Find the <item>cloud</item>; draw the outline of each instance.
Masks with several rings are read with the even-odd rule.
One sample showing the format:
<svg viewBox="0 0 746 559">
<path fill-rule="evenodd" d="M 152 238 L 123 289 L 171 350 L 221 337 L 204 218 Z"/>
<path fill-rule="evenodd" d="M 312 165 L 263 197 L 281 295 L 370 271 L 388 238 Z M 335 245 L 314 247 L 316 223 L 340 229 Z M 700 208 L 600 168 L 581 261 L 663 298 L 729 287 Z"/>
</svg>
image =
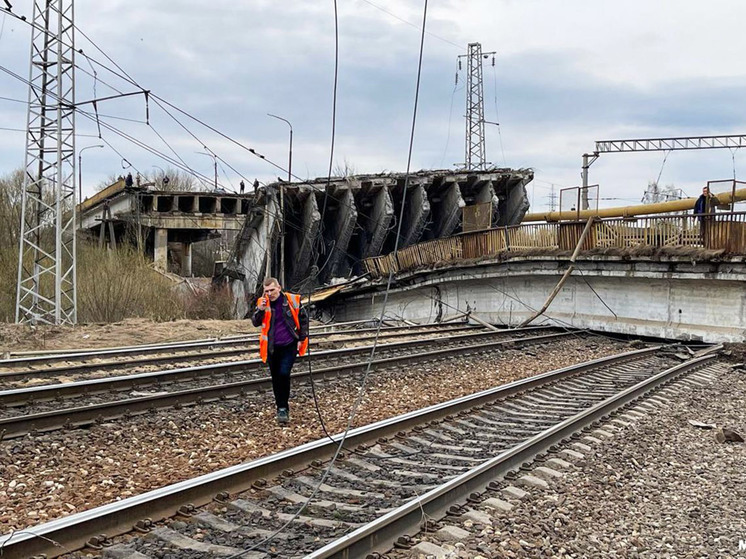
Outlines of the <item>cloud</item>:
<svg viewBox="0 0 746 559">
<path fill-rule="evenodd" d="M 746 14 L 746 4 L 725 0 L 704 7 L 692 0 L 676 2 L 631 0 L 622 4 L 525 0 L 449 0 L 430 5 L 412 168 L 447 167 L 464 160 L 464 71 L 455 92 L 456 56 L 465 52 L 467 43 L 481 40 L 485 51 L 498 51 L 494 71 L 489 58 L 484 69 L 486 118 L 501 124 L 486 127 L 488 158 L 495 163 L 536 169 L 538 191 L 550 184 L 578 184 L 581 154 L 593 150 L 596 139 L 740 132 L 745 126 L 740 100 L 745 79 L 740 58 L 746 40 L 738 27 Z M 301 176 L 319 176 L 327 173 L 331 132 L 334 43 L 333 3 L 308 0 L 288 4 L 264 0 L 233 2 L 114 0 L 77 6 L 77 25 L 141 85 L 284 167 L 287 157 L 287 126 L 265 115 L 272 112 L 292 121 L 294 129 L 294 170 Z M 335 164 L 351 163 L 359 172 L 402 171 L 406 165 L 414 97 L 422 2 L 410 0 L 352 0 L 339 3 L 339 72 Z M 168 108 L 198 139 L 194 138 L 150 99 L 148 124 L 106 118 L 107 122 L 176 159 L 171 147 L 194 169 L 211 177 L 211 159 L 199 154 L 207 146 L 247 178 L 268 180 L 285 173 L 172 109 Z M 640 197 L 648 181 L 658 177 L 664 153 L 605 155 L 592 167 L 591 176 L 612 197 Z M 660 179 L 695 188 L 700 181 L 733 173 L 730 152 L 671 154 Z M 0 44 L 0 63 L 26 77 L 29 33 L 26 25 L 8 18 Z M 108 148 L 84 152 L 85 192 L 106 176 L 122 172 L 122 158 Z M 96 65 L 97 81 L 79 72 L 76 92 L 79 100 L 114 93 L 104 82 L 125 93 L 138 88 Z M 144 172 L 169 164 L 105 130 L 103 135 L 132 165 Z M 23 164 L 24 134 L 1 131 L 0 169 L 9 171 Z M 144 122 L 145 99 L 136 97 L 100 103 L 99 113 Z M 25 106 L 0 100 L 0 116 L 7 127 L 25 127 Z M 79 146 L 99 143 L 96 124 L 78 117 Z M 26 87 L 3 74 L 1 96 L 26 99 Z M 113 66 L 80 35 L 77 46 L 107 66 Z M 238 174 L 226 168 L 231 181 L 238 184 Z M 89 64 L 79 55 L 80 67 L 90 72 Z"/>
</svg>

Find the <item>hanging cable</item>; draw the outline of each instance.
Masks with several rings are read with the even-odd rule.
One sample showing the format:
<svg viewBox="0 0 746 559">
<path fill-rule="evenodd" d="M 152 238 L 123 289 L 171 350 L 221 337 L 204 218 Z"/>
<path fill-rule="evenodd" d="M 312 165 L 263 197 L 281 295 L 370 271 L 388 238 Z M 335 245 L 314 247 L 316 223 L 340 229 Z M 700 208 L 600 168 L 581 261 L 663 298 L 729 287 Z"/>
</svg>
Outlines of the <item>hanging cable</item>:
<svg viewBox="0 0 746 559">
<path fill-rule="evenodd" d="M 402 18 L 369 0 L 362 0 L 362 1 L 383 12 L 387 14 L 395 19 L 412 27 L 420 31 L 422 30 L 418 25 Z M 454 42 L 437 35 L 431 32 L 425 32 L 430 36 L 443 42 L 455 47 L 461 51 L 462 47 Z"/>
<path fill-rule="evenodd" d="M 440 163 L 440 168 L 443 168 L 444 163 L 448 148 L 451 134 L 453 111 L 455 95 L 461 89 L 458 89 L 458 70 L 455 75 L 455 81 L 453 90 L 451 96 L 449 112 L 449 116 L 446 141 L 445 146 L 442 157 Z"/>
<path fill-rule="evenodd" d="M 284 173 L 288 173 L 287 169 L 271 160 L 262 154 L 227 135 L 186 111 L 147 90 L 141 86 L 82 30 L 78 26 L 74 25 L 75 30 L 84 37 L 99 52 L 112 64 L 117 68 L 118 73 L 79 49 L 79 53 L 90 61 L 111 73 L 117 77 L 140 89 L 142 93 L 146 94 L 168 114 L 188 133 L 193 137 L 197 139 L 186 127 L 165 109 L 162 104 L 167 105 L 178 112 L 225 139 L 247 151 L 256 157 L 263 160 Z M 19 20 L 30 25 L 41 32 L 49 34 L 49 32 L 41 27 L 30 22 L 18 15 L 8 12 Z M 98 77 L 98 81 L 120 94 L 124 95 L 121 91 Z M 291 178 L 295 178 L 300 184 L 312 184 L 311 182 L 291 173 Z M 75 68 L 87 75 L 94 77 L 90 72 L 76 64 Z M 345 201 L 327 193 L 326 196 L 330 197 L 344 205 Z M 206 142 L 200 142 L 200 146 L 206 146 Z M 360 211 L 361 216 L 370 217 Z"/>
<path fill-rule="evenodd" d="M 336 451 L 312 493 L 295 514 L 280 528 L 250 548 L 233 555 L 228 559 L 236 559 L 263 545 L 285 530 L 294 520 L 298 518 L 318 493 L 326 480 L 343 447 L 365 393 L 366 384 L 370 374 L 388 301 L 388 297 L 393 279 L 393 270 L 390 270 L 380 316 L 367 366 L 362 379 L 358 393 L 349 413 L 346 427 L 339 441 Z M 402 200 L 400 220 L 395 243 L 394 251 L 398 250 L 398 245 L 401 234 L 401 225 L 405 204 L 407 187 L 409 183 L 419 95 L 424 47 L 424 41 L 427 13 L 427 0 L 424 1 L 422 33 L 420 43 L 414 105 L 405 179 L 405 187 L 402 193 Z M 335 1 L 335 18 L 336 16 L 336 0 Z"/>
<path fill-rule="evenodd" d="M 668 150 L 665 154 L 655 183 L 657 187 L 658 186 L 659 186 L 661 176 L 668 157 L 670 155 L 671 151 L 672 150 Z M 656 202 L 659 200 L 655 200 Z"/>
<path fill-rule="evenodd" d="M 494 104 L 495 110 L 495 121 L 497 125 L 498 134 L 501 152 L 503 160 L 503 165 L 507 167 L 507 163 L 505 155 L 502 136 L 501 131 L 502 125 L 499 115 L 497 96 L 497 80 L 494 54 L 492 59 L 493 81 Z"/>
</svg>

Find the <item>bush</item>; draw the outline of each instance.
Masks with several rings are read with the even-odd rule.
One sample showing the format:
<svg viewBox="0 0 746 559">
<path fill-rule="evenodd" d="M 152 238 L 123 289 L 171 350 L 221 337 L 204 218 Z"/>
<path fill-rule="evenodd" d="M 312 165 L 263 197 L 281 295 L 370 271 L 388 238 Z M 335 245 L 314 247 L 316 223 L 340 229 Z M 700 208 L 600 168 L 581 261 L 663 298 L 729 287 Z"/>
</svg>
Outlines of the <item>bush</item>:
<svg viewBox="0 0 746 559">
<path fill-rule="evenodd" d="M 18 257 L 21 213 L 20 208 L 20 203 L 24 174 L 22 170 L 18 170 L 0 177 L 0 321 L 15 321 L 16 292 L 18 265 Z"/>
<path fill-rule="evenodd" d="M 150 259 L 125 243 L 113 252 L 78 237 L 77 243 L 77 293 L 79 322 L 117 322 L 127 318 L 146 318 L 157 321 L 167 321 L 180 318 L 231 318 L 233 302 L 228 290 L 180 293 L 176 284 L 153 269 Z M 11 322 L 15 320 L 21 204 L 21 196 L 24 180 L 24 170 L 18 170 L 0 177 L 0 321 Z M 43 283 L 41 293 L 51 293 L 52 286 Z M 53 234 L 52 228 L 45 228 L 41 234 Z"/>
<path fill-rule="evenodd" d="M 156 321 L 165 321 L 184 317 L 183 304 L 178 294 L 172 289 L 173 283 L 151 268 L 149 260 L 129 245 L 125 245 L 114 251 L 99 248 L 89 242 L 80 242 L 78 248 L 78 322 L 117 322 L 130 317 L 149 318 Z"/>
<path fill-rule="evenodd" d="M 232 295 L 230 289 L 226 286 L 216 288 L 214 287 L 206 291 L 199 291 L 194 294 L 186 295 L 184 305 L 186 318 L 197 320 L 208 319 L 229 320 L 233 319 L 233 308 L 234 304 Z"/>
</svg>

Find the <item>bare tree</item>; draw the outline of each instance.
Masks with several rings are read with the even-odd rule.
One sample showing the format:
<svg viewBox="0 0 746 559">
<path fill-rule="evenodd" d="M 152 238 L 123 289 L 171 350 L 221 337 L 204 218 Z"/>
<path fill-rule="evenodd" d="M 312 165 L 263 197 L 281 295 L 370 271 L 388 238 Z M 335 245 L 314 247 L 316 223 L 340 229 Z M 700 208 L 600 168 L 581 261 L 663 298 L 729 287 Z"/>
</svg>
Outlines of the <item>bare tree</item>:
<svg viewBox="0 0 746 559">
<path fill-rule="evenodd" d="M 24 172 L 21 168 L 0 178 L 0 321 L 13 321 L 15 308 L 15 293 L 16 287 L 21 214 L 21 199 L 24 180 Z"/>
<path fill-rule="evenodd" d="M 143 174 L 127 172 L 132 175 L 132 186 L 149 187 L 156 190 L 173 192 L 174 191 L 190 192 L 211 190 L 212 185 L 201 182 L 193 175 L 184 171 L 170 167 L 163 169 L 157 169 Z M 100 191 L 115 183 L 120 180 L 126 180 L 127 174 L 114 175 L 112 174 L 97 185 L 96 190 Z"/>
<path fill-rule="evenodd" d="M 18 249 L 18 239 L 20 232 L 20 222 L 21 198 L 24 179 L 24 170 L 18 169 L 0 178 L 0 245 L 3 249 L 7 247 L 13 247 L 14 251 Z"/>
<path fill-rule="evenodd" d="M 332 174 L 335 177 L 345 178 L 356 175 L 356 169 L 354 165 L 349 161 L 345 157 L 343 165 L 337 162 L 333 168 Z"/>
<path fill-rule="evenodd" d="M 183 171 L 169 167 L 155 170 L 151 173 L 146 173 L 144 182 L 151 183 L 154 189 L 162 191 L 184 191 L 189 192 L 209 189 L 192 175 Z"/>
<path fill-rule="evenodd" d="M 125 179 L 125 175 L 118 175 L 110 174 L 103 180 L 98 183 L 95 187 L 96 192 L 99 192 L 121 180 Z"/>
</svg>

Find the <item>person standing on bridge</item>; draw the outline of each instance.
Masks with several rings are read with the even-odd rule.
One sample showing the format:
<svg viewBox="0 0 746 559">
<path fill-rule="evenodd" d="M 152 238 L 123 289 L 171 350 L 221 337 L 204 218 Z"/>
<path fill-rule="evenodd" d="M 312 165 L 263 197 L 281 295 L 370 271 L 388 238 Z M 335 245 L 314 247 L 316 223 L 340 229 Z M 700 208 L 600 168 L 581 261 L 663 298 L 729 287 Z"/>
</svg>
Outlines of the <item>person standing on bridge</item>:
<svg viewBox="0 0 746 559">
<path fill-rule="evenodd" d="M 287 424 L 289 420 L 290 374 L 297 355 L 305 355 L 308 345 L 309 318 L 306 310 L 301 304 L 301 295 L 283 291 L 277 279 L 269 276 L 263 283 L 263 295 L 257 302 L 256 310 L 252 317 L 252 323 L 257 327 L 261 325 L 260 342 L 260 355 L 263 361 L 269 365 L 277 410 L 277 420 L 279 424 Z"/>
<path fill-rule="evenodd" d="M 718 198 L 709 191 L 709 186 L 704 186 L 702 192 L 702 193 L 695 203 L 694 210 L 694 214 L 698 215 L 715 213 L 716 207 L 719 203 Z"/>
<path fill-rule="evenodd" d="M 709 191 L 709 186 L 704 186 L 702 192 L 702 193 L 695 203 L 694 210 L 694 214 L 698 217 L 700 224 L 700 239 L 703 246 L 706 245 L 706 235 L 709 224 L 713 219 L 710 214 L 714 214 L 716 211 L 716 207 L 719 203 L 718 198 Z"/>
</svg>

